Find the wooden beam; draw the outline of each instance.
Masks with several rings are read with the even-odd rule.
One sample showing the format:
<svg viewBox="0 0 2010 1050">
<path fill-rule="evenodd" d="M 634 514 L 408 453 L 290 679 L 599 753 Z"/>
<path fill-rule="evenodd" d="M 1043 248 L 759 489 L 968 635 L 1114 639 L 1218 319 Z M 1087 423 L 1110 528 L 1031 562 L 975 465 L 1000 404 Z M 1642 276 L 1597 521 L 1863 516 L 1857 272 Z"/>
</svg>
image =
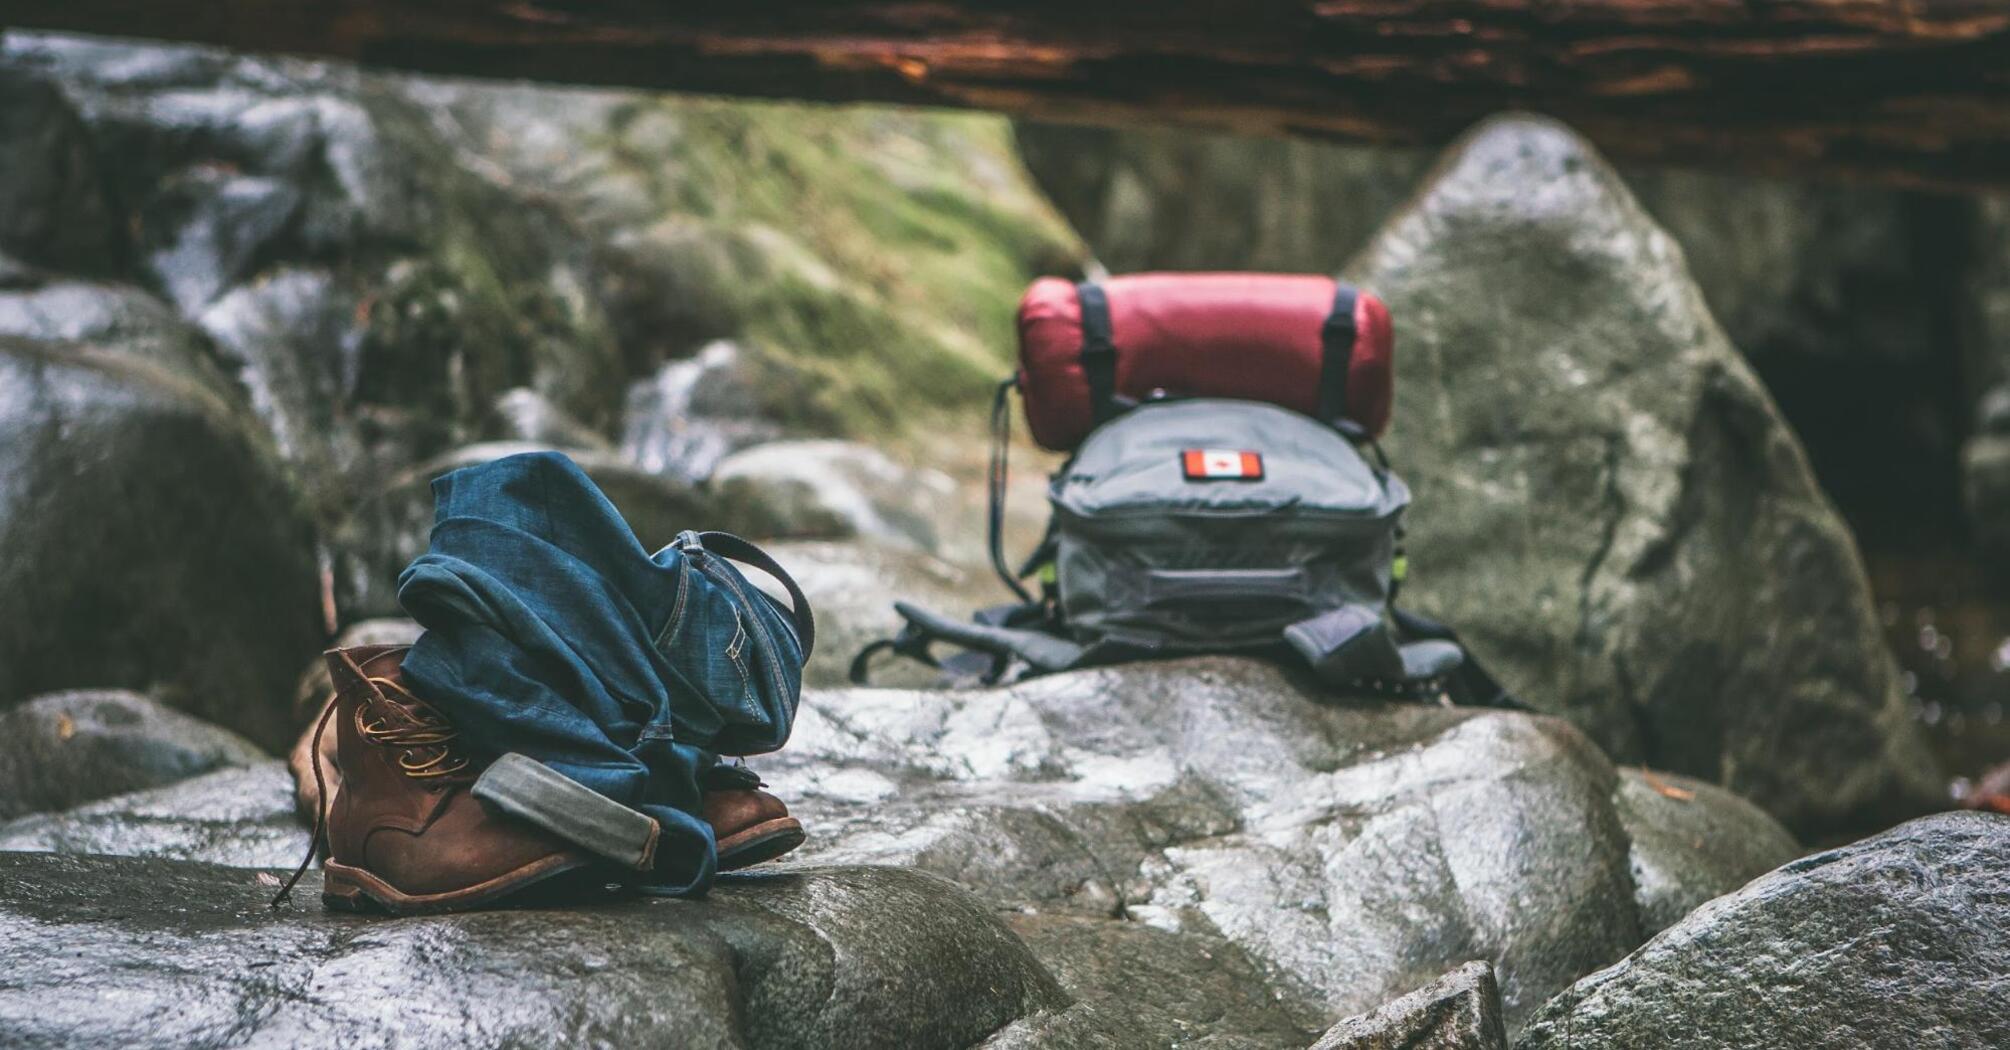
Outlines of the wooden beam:
<svg viewBox="0 0 2010 1050">
<path fill-rule="evenodd" d="M 1510 108 L 1544 111 L 1573 124 L 1617 159 L 1788 174 L 1832 174 L 1927 187 L 2010 187 L 2010 5 L 1992 0 L 1131 0 L 1097 3 L 1012 0 L 752 0 L 689 4 L 664 0 L 6 0 L 0 22 L 10 26 L 201 42 L 245 50 L 302 53 L 421 72 L 774 97 L 978 107 L 1055 120 L 1103 123 L 1178 122 L 1243 131 L 1391 143 L 1438 144 L 1486 114 Z"/>
</svg>

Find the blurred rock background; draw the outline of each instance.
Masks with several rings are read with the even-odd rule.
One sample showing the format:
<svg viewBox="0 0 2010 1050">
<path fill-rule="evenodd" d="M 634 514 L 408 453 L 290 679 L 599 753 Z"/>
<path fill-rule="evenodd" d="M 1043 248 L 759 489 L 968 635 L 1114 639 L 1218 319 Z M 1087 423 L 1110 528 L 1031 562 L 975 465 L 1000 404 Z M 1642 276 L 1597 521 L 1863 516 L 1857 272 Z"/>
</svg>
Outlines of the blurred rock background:
<svg viewBox="0 0 2010 1050">
<path fill-rule="evenodd" d="M 351 623 L 396 614 L 395 572 L 424 546 L 436 473 L 526 448 L 564 447 L 607 487 L 650 543 L 696 521 L 774 538 L 869 541 L 835 558 L 832 600 L 864 610 L 884 603 L 859 559 L 930 558 L 914 582 L 956 579 L 951 605 L 991 600 L 977 560 L 981 405 L 1010 362 L 1015 295 L 1035 274 L 1158 268 L 1338 270 L 1432 177 L 1429 153 L 1157 130 L 1018 125 L 983 115 L 716 100 L 384 76 L 334 64 L 15 32 L 0 45 L 0 348 L 11 371 L 4 574 L 21 596 L 0 639 L 0 696 L 16 701 L 64 688 L 134 688 L 279 748 L 294 726 L 281 705 L 304 656 Z M 1619 286 L 1573 300 L 1574 273 L 1514 284 L 1529 315 L 1505 330 L 1469 309 L 1482 348 L 1418 308 L 1402 313 L 1404 403 L 1394 445 L 1425 494 L 1416 523 L 1428 551 L 1435 522 L 1455 522 L 1417 591 L 1463 622 L 1546 708 L 1570 712 L 1608 751 L 1780 798 L 1841 797 L 1766 738 L 1858 702 L 1920 723 L 1956 778 L 1973 778 L 2010 749 L 2003 687 L 2010 659 L 1996 523 L 2009 511 L 2010 214 L 1999 201 L 1648 169 L 1621 173 L 1626 190 L 1682 249 L 1679 261 L 1617 260 Z M 1754 474 L 1698 429 L 1724 413 L 1644 388 L 1557 428 L 1555 493 L 1521 489 L 1498 512 L 1586 521 L 1585 547 L 1551 562 L 1578 610 L 1531 634 L 1551 600 L 1510 557 L 1462 558 L 1467 505 L 1431 492 L 1474 491 L 1532 420 L 1584 405 L 1561 388 L 1525 390 L 1523 405 L 1488 405 L 1556 352 L 1595 375 L 1696 339 L 1629 342 L 1653 325 L 1610 304 L 1677 297 L 1691 276 L 1703 297 L 1684 325 L 1719 325 L 1787 424 L 1861 550 L 1897 671 L 1857 632 L 1864 598 L 1850 542 L 1726 533 L 1668 585 L 1700 597 L 1697 573 L 1769 571 L 1791 551 L 1833 550 L 1782 571 L 1783 606 L 1711 620 L 1652 627 L 1627 619 L 1640 563 L 1600 581 L 1607 545 L 1633 527 L 1687 530 L 1694 515 L 1649 493 L 1672 485 L 1714 503 L 1806 484 L 1791 461 Z M 1816 706 L 1765 732 L 1715 716 L 1701 739 L 1683 729 L 1700 693 L 1740 711 Z M 1037 528 L 1039 458 L 1023 457 L 1014 532 Z M 1430 420 L 1433 387 L 1467 400 L 1457 419 L 1499 418 L 1459 435 Z M 1888 747 L 1890 713 L 1844 748 L 1859 755 Z M 1833 680 L 1829 701 L 1749 700 L 1804 691 L 1810 673 Z M 1589 219 L 1566 234 L 1619 246 L 1631 219 L 1602 234 Z M 1528 548 L 1539 561 L 1570 546 L 1550 534 Z M 1627 421 L 1661 416 L 1659 447 Z M 1775 660 L 1782 630 L 1804 657 Z M 848 639 L 887 626 L 869 614 Z"/>
</svg>

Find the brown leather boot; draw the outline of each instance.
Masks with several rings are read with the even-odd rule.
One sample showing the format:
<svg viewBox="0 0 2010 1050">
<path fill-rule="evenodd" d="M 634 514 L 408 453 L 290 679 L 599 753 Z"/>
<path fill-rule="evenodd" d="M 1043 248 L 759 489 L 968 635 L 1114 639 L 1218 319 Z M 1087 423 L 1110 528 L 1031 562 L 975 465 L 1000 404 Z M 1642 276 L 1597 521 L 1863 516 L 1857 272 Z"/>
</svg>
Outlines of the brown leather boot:
<svg viewBox="0 0 2010 1050">
<path fill-rule="evenodd" d="M 478 772 L 453 744 L 455 730 L 433 707 L 404 688 L 400 667 L 407 646 L 379 646 L 325 653 L 336 696 L 322 723 L 333 722 L 339 788 L 322 787 L 318 793 L 327 801 L 326 826 L 329 856 L 325 866 L 323 901 L 331 908 L 356 909 L 368 902 L 400 915 L 483 907 L 553 876 L 588 866 L 590 858 L 537 828 L 492 811 L 467 791 Z"/>
<path fill-rule="evenodd" d="M 720 871 L 731 871 L 772 860 L 800 846 L 806 837 L 799 821 L 790 816 L 785 802 L 761 789 L 763 782 L 744 766 L 715 766 L 704 788 L 701 816 L 712 826 L 718 846 L 718 863 Z M 296 782 L 296 799 L 302 815 L 312 819 L 319 811 L 322 794 L 338 799 L 343 771 L 335 764 L 340 734 L 320 734 L 310 725 L 292 750 L 288 761 Z M 380 646 L 349 650 L 350 656 L 375 668 L 379 659 L 390 663 L 394 673 L 407 648 Z M 326 699 L 322 713 L 338 702 L 336 693 Z M 336 665 L 336 652 L 326 655 L 331 666 Z"/>
<path fill-rule="evenodd" d="M 709 773 L 702 798 L 702 817 L 714 828 L 719 871 L 732 871 L 777 858 L 801 845 L 806 837 L 799 820 L 790 816 L 786 805 L 777 797 L 760 789 L 763 782 L 743 766 L 717 766 Z"/>
</svg>

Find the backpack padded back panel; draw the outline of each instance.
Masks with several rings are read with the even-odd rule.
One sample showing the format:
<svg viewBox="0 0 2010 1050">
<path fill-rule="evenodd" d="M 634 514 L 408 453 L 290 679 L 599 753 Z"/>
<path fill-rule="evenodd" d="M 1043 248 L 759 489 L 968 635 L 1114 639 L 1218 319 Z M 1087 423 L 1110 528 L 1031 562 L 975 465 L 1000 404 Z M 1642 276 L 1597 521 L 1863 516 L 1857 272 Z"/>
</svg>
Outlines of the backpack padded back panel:
<svg viewBox="0 0 2010 1050">
<path fill-rule="evenodd" d="M 1138 402 L 1160 391 L 1176 397 L 1220 397 L 1264 401 L 1328 420 L 1347 418 L 1375 437 L 1389 424 L 1393 384 L 1393 332 L 1387 308 L 1373 295 L 1316 275 L 1168 273 L 1127 275 L 1083 287 L 1059 278 L 1042 278 L 1029 288 L 1019 307 L 1020 383 L 1030 429 L 1037 443 L 1056 452 L 1073 450 L 1099 422 L 1085 360 L 1082 289 L 1101 290 L 1096 316 L 1107 319 L 1110 394 Z"/>
<path fill-rule="evenodd" d="M 1065 621 L 1078 637 L 1114 639 L 1156 649 L 1209 651 L 1277 644 L 1284 627 L 1339 606 L 1361 604 L 1380 609 L 1389 593 L 1398 522 L 1410 496 L 1400 479 L 1374 469 L 1339 431 L 1315 419 L 1262 402 L 1194 399 L 1147 402 L 1096 430 L 1052 483 L 1058 591 Z"/>
</svg>

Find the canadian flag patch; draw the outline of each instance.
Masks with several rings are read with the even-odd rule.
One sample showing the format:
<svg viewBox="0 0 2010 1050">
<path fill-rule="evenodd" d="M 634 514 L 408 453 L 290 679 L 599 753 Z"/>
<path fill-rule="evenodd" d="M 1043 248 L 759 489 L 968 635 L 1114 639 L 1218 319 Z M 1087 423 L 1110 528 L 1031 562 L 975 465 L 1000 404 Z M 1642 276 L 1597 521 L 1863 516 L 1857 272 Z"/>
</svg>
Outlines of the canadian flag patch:
<svg viewBox="0 0 2010 1050">
<path fill-rule="evenodd" d="M 1210 449 L 1187 449 L 1181 453 L 1184 475 L 1189 480 L 1262 480 L 1264 473 L 1261 454 L 1253 451 Z"/>
</svg>

